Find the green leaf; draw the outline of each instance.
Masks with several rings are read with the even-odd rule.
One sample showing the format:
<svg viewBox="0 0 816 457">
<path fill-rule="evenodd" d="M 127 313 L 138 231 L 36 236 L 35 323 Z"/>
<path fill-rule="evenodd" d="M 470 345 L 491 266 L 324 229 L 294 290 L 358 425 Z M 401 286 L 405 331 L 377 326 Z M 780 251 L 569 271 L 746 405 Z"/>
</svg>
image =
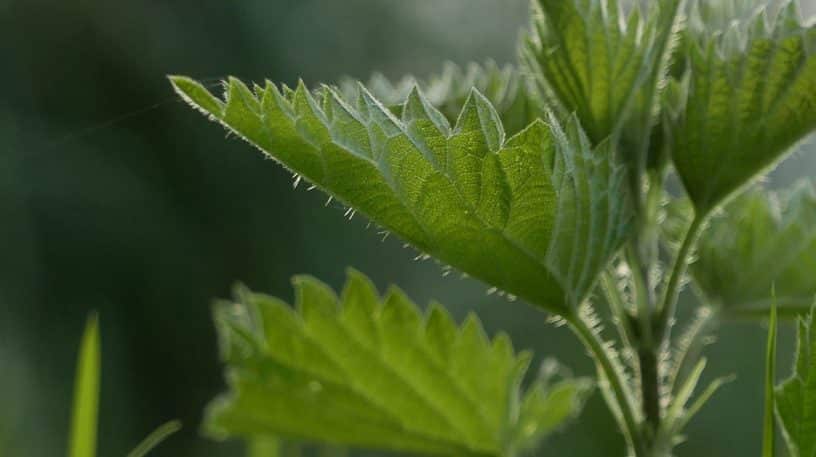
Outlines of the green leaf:
<svg viewBox="0 0 816 457">
<path fill-rule="evenodd" d="M 544 438 L 562 426 L 568 420 L 572 418 L 582 409 L 584 401 L 593 388 L 592 382 L 587 379 L 571 379 L 564 376 L 565 370 L 552 360 L 545 360 L 540 375 L 528 389 L 520 405 L 517 422 L 510 439 L 514 446 L 507 455 L 516 455 L 520 452 L 534 451 Z"/>
<path fill-rule="evenodd" d="M 454 63 L 446 63 L 441 73 L 426 80 L 419 80 L 412 76 L 406 76 L 394 82 L 379 73 L 373 75 L 365 85 L 371 94 L 397 115 L 402 112 L 402 105 L 415 87 L 419 87 L 426 96 L 431 105 L 438 109 L 450 123 L 455 123 L 473 88 L 482 93 L 495 108 L 501 120 L 507 135 L 514 135 L 525 128 L 536 119 L 546 118 L 546 111 L 540 104 L 540 99 L 533 84 L 516 67 L 509 65 L 499 67 L 494 61 L 488 61 L 483 65 L 472 63 L 463 69 Z M 340 82 L 340 90 L 346 99 L 355 99 L 359 94 L 359 85 L 354 79 L 345 79 Z"/>
<path fill-rule="evenodd" d="M 97 442 L 97 427 L 100 375 L 100 341 L 97 314 L 92 314 L 88 319 L 81 342 L 77 364 L 74 386 L 74 394 L 71 430 L 69 440 L 68 457 L 95 457 Z"/>
<path fill-rule="evenodd" d="M 537 80 L 540 90 L 561 113 L 576 113 L 593 143 L 598 143 L 621 129 L 626 152 L 640 165 L 644 164 L 646 148 L 658 109 L 659 94 L 663 87 L 678 28 L 676 17 L 679 2 L 675 0 L 645 2 L 645 8 L 633 5 L 625 15 L 617 0 L 533 0 L 532 32 L 523 42 L 523 57 L 531 73 Z"/>
<path fill-rule="evenodd" d="M 815 306 L 806 318 L 798 318 L 798 343 L 792 376 L 777 387 L 775 392 L 776 400 L 776 410 L 784 439 L 787 444 L 791 457 L 816 457 L 816 322 L 814 318 Z"/>
<path fill-rule="evenodd" d="M 770 26 L 762 9 L 747 22 L 736 23 L 724 33 L 712 35 L 708 28 L 690 36 L 687 43 L 688 63 L 686 75 L 687 100 L 673 130 L 673 159 L 685 187 L 698 212 L 707 214 L 726 198 L 781 160 L 793 145 L 816 128 L 816 59 L 813 54 L 816 43 L 816 27 L 801 25 L 794 2 L 788 2 Z"/>
<path fill-rule="evenodd" d="M 772 300 L 770 290 L 775 286 L 780 313 L 784 315 L 806 312 L 816 292 L 816 224 L 816 191 L 811 183 L 801 182 L 790 189 L 776 192 L 755 188 L 738 197 L 710 221 L 710 225 L 698 241 L 697 260 L 690 266 L 690 272 L 706 296 L 714 303 L 723 306 L 727 314 L 765 316 Z"/>
<path fill-rule="evenodd" d="M 630 212 L 624 190 L 624 170 L 613 165 L 613 150 L 606 142 L 593 149 L 574 118 L 562 128 L 554 119 L 547 124 L 538 119 L 509 140 L 491 103 L 475 89 L 471 91 L 454 126 L 417 89 L 410 93 L 398 118 L 361 86 L 358 99 L 352 104 L 327 86 L 313 94 L 301 83 L 296 90 L 280 92 L 271 82 L 252 91 L 235 78 L 228 82 L 224 102 L 216 98 L 195 81 L 182 77 L 171 77 L 176 90 L 187 101 L 330 195 L 408 241 L 418 250 L 510 294 L 557 313 L 570 315 L 592 288 L 597 276 L 628 235 Z"/>
<path fill-rule="evenodd" d="M 205 427 L 217 436 L 255 437 L 265 435 L 362 447 L 431 454 L 460 455 L 503 455 L 534 443 L 576 412 L 586 391 L 586 380 L 564 380 L 550 387 L 537 383 L 524 395 L 519 386 L 530 359 L 530 353 L 515 353 L 506 334 L 488 340 L 477 318 L 472 315 L 459 327 L 441 307 L 434 304 L 424 316 L 402 292 L 393 287 L 381 299 L 371 282 L 361 274 L 350 270 L 348 280 L 339 299 L 328 286 L 310 277 L 295 277 L 296 307 L 270 297 L 239 290 L 235 303 L 218 304 L 215 315 L 231 392 L 209 405 Z"/>
</svg>

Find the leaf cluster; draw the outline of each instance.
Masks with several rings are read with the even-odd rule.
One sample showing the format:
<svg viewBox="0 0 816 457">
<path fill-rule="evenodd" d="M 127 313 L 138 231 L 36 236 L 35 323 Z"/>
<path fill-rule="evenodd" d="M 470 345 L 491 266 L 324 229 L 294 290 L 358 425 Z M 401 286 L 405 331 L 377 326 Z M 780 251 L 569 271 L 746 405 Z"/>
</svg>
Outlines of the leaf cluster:
<svg viewBox="0 0 816 457">
<path fill-rule="evenodd" d="M 722 383 L 720 379 L 692 399 L 706 362 L 699 354 L 713 322 L 721 315 L 765 315 L 771 303 L 771 287 L 775 283 L 782 316 L 801 313 L 816 291 L 816 194 L 809 183 L 779 193 L 752 186 L 816 127 L 816 26 L 802 21 L 795 1 L 785 0 L 777 10 L 763 0 L 620 2 L 616 0 L 532 0 L 531 24 L 521 41 L 517 65 L 447 66 L 440 75 L 423 80 L 410 76 L 394 82 L 377 74 L 366 84 L 345 80 L 336 86 L 247 85 L 230 77 L 220 97 L 188 77 L 170 77 L 181 98 L 303 179 L 412 245 L 421 254 L 565 319 L 596 360 L 603 390 L 633 453 L 639 457 L 670 453 L 687 421 Z M 340 299 L 316 280 L 299 278 L 296 309 L 274 299 L 244 292 L 216 312 L 232 391 L 211 409 L 211 425 L 225 435 L 278 434 L 297 438 L 428 453 L 510 455 L 533 446 L 520 437 L 525 411 L 540 411 L 530 418 L 531 430 L 560 416 L 556 405 L 525 405 L 538 389 L 520 393 L 521 363 L 503 336 L 488 342 L 473 318 L 458 328 L 436 307 L 425 318 L 401 293 L 392 290 L 382 299 L 360 275 L 353 272 Z M 691 282 L 705 312 L 677 342 L 671 334 L 678 295 Z M 624 357 L 619 357 L 592 308 L 601 295 L 609 305 Z M 667 191 L 672 176 L 683 186 L 684 197 Z M 490 376 L 474 377 L 472 366 L 491 366 Z"/>
</svg>

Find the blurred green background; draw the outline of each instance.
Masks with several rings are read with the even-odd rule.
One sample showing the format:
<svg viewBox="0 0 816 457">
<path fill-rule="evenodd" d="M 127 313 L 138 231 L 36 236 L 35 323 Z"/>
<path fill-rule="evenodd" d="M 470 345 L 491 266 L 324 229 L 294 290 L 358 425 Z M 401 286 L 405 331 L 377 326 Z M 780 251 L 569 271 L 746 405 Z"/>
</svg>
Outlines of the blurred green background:
<svg viewBox="0 0 816 457">
<path fill-rule="evenodd" d="M 223 388 L 209 308 L 212 298 L 227 296 L 236 280 L 260 291 L 291 298 L 290 276 L 308 272 L 339 288 L 348 264 L 370 274 L 380 287 L 396 282 L 422 304 L 432 297 L 450 305 L 458 317 L 475 309 L 491 332 L 505 328 L 519 347 L 564 360 L 579 374 L 592 374 L 592 365 L 568 330 L 544 324 L 545 316 L 525 305 L 486 295 L 483 284 L 443 276 L 434 262 L 419 262 L 393 238 L 385 242 L 359 217 L 347 222 L 340 207 L 324 207 L 325 197 L 302 186 L 293 191 L 291 175 L 176 100 L 164 75 L 185 74 L 215 82 L 229 74 L 248 80 L 330 82 L 345 74 L 364 79 L 375 69 L 393 78 L 410 71 L 423 76 L 437 71 L 446 59 L 459 63 L 492 58 L 501 63 L 514 60 L 517 33 L 527 20 L 527 0 L 208 0 L 204 1 L 0 0 L 0 305 L 0 452 L 4 457 L 51 456 L 64 454 L 76 348 L 87 312 L 100 311 L 103 343 L 103 382 L 100 456 L 123 455 L 157 424 L 180 417 L 186 428 L 152 454 L 158 456 L 241 456 L 237 443 L 213 443 L 197 434 L 203 405 Z M 761 372 L 765 327 L 751 323 L 728 323 L 710 351 L 709 377 L 736 373 L 739 379 L 719 393 L 689 430 L 690 441 L 679 448 L 680 456 L 748 455 L 759 451 L 762 400 Z M 577 423 L 547 442 L 540 455 L 622 456 L 622 442 L 597 393 Z M 816 172 L 816 156 L 805 146 L 770 179 L 773 187 Z M 784 331 L 781 365 L 786 368 L 791 346 L 789 328 Z"/>
</svg>

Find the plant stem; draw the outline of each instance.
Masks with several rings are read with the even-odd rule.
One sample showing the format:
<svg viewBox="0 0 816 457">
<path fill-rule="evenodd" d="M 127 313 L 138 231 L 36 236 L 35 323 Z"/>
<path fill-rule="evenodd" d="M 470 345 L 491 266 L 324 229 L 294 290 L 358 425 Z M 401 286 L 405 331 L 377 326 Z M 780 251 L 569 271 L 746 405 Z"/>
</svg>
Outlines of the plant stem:
<svg viewBox="0 0 816 457">
<path fill-rule="evenodd" d="M 651 295 L 649 289 L 647 272 L 644 270 L 639 251 L 639 243 L 636 239 L 626 247 L 626 257 L 632 276 L 634 288 L 633 299 L 636 305 L 638 321 L 640 322 L 640 332 L 638 340 L 644 345 L 650 346 L 652 343 L 651 306 Z"/>
<path fill-rule="evenodd" d="M 632 271 L 632 275 L 635 292 L 633 298 L 637 306 L 637 315 L 640 326 L 640 332 L 637 339 L 635 348 L 637 352 L 643 414 L 654 433 L 659 429 L 661 418 L 660 390 L 657 352 L 659 339 L 654 339 L 652 324 L 652 310 L 654 300 L 640 253 L 638 241 L 627 246 L 627 261 Z"/>
<path fill-rule="evenodd" d="M 624 376 L 605 347 L 602 341 L 592 328 L 580 317 L 575 316 L 568 319 L 570 326 L 591 353 L 599 371 L 604 375 L 617 401 L 623 420 L 625 428 L 624 432 L 635 452 L 636 456 L 647 456 L 647 449 L 642 439 L 639 422 L 635 412 L 636 410 L 628 386 L 625 385 Z"/>
<path fill-rule="evenodd" d="M 657 352 L 654 347 L 642 347 L 638 348 L 638 355 L 643 412 L 646 420 L 651 427 L 654 433 L 659 429 L 662 418 L 660 396 L 660 375 L 658 367 L 658 361 Z"/>
<path fill-rule="evenodd" d="M 659 311 L 659 315 L 655 323 L 656 327 L 655 332 L 656 339 L 662 344 L 667 340 L 670 328 L 671 319 L 673 318 L 680 290 L 680 283 L 687 270 L 689 255 L 698 238 L 705 221 L 705 216 L 695 215 L 685 235 L 684 239 L 676 257 L 670 278 L 665 290 L 662 305 Z"/>
<path fill-rule="evenodd" d="M 659 431 L 662 418 L 662 408 L 660 395 L 661 375 L 659 368 L 659 354 L 669 344 L 671 321 L 674 315 L 682 278 L 686 272 L 688 264 L 688 258 L 698 237 L 705 218 L 699 216 L 695 216 L 686 234 L 676 257 L 669 280 L 664 293 L 661 307 L 657 309 L 655 319 L 646 312 L 651 312 L 650 297 L 638 297 L 639 304 L 638 309 L 643 309 L 645 313 L 638 316 L 644 326 L 650 331 L 639 340 L 638 349 L 642 405 L 645 418 L 651 429 L 655 434 Z M 650 440 L 647 446 L 652 447 L 661 445 Z"/>
</svg>

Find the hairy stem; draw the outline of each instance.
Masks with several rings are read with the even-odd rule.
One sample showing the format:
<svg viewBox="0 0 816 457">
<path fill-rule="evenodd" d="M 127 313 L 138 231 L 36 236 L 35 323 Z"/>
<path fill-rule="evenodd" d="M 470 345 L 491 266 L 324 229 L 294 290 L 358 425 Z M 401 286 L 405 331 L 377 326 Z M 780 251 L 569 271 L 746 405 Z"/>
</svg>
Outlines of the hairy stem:
<svg viewBox="0 0 816 457">
<path fill-rule="evenodd" d="M 592 355 L 598 369 L 607 381 L 617 401 L 624 424 L 625 430 L 623 430 L 630 444 L 633 448 L 636 456 L 644 457 L 648 455 L 646 446 L 642 439 L 639 423 L 636 414 L 636 408 L 624 379 L 624 375 L 607 350 L 599 336 L 582 318 L 577 316 L 568 319 L 571 328 L 581 340 Z"/>
<path fill-rule="evenodd" d="M 658 362 L 657 350 L 653 347 L 642 346 L 638 350 L 638 354 L 643 412 L 647 423 L 652 427 L 652 432 L 656 432 L 659 429 L 662 418 L 660 396 L 660 376 Z"/>
<path fill-rule="evenodd" d="M 685 235 L 684 239 L 675 259 L 673 268 L 663 296 L 663 300 L 658 317 L 655 323 L 655 334 L 658 341 L 663 342 L 668 339 L 671 321 L 675 313 L 675 310 L 679 295 L 681 281 L 686 272 L 688 265 L 688 258 L 698 238 L 705 221 L 705 217 L 696 214 Z"/>
<path fill-rule="evenodd" d="M 636 303 L 639 332 L 635 348 L 638 358 L 638 366 L 641 392 L 642 408 L 645 419 L 653 432 L 659 429 L 661 418 L 660 391 L 657 351 L 660 349 L 655 345 L 658 340 L 654 339 L 652 324 L 652 316 L 654 299 L 648 279 L 648 274 L 641 255 L 640 244 L 637 240 L 632 242 L 627 248 L 627 261 L 631 269 L 634 289 L 633 299 Z"/>
<path fill-rule="evenodd" d="M 656 316 L 638 315 L 644 325 L 648 326 L 651 331 L 646 338 L 640 338 L 638 349 L 642 403 L 644 416 L 652 431 L 651 438 L 660 430 L 662 416 L 661 393 L 661 382 L 662 378 L 659 367 L 659 353 L 669 346 L 671 322 L 673 318 L 680 290 L 681 281 L 687 270 L 689 256 L 704 224 L 705 217 L 695 216 L 685 235 L 684 239 L 675 259 L 671 274 L 663 295 L 661 305 L 656 311 Z M 640 306 L 651 311 L 652 305 L 648 302 Z M 662 443 L 654 443 L 650 437 L 649 447 L 660 446 Z"/>
</svg>

